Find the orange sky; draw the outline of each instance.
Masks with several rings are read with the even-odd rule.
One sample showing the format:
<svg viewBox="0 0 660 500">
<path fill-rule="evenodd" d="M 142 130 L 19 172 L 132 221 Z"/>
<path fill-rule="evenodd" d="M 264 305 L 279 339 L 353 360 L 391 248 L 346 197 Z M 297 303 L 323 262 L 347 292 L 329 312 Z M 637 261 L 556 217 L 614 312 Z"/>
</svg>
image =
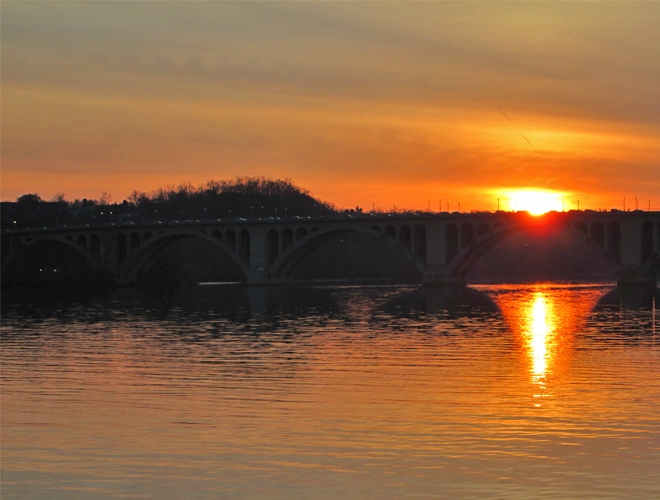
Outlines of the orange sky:
<svg viewBox="0 0 660 500">
<path fill-rule="evenodd" d="M 148 191 L 164 185 L 248 175 L 291 179 L 318 197 L 343 207 L 427 209 L 437 210 L 439 201 L 455 210 L 494 210 L 500 197 L 504 210 L 517 188 L 553 190 L 572 208 L 611 208 L 634 207 L 635 196 L 643 209 L 660 207 L 660 3 L 342 2 L 249 2 L 2 2 L 2 200 L 13 200 L 25 193 L 37 193 L 46 200 L 61 192 L 68 198 L 99 198 L 103 190 L 120 202 L 134 189 Z"/>
</svg>

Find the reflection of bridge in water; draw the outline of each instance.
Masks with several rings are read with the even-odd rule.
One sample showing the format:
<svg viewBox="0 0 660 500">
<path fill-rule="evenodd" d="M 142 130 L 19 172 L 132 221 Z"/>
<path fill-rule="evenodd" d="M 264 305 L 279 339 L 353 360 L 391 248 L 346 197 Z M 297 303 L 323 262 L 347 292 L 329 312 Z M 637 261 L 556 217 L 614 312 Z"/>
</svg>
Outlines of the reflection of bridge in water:
<svg viewBox="0 0 660 500">
<path fill-rule="evenodd" d="M 354 232 L 369 234 L 394 250 L 400 258 L 410 260 L 422 274 L 425 284 L 442 285 L 462 282 L 469 268 L 489 249 L 509 236 L 529 228 L 545 225 L 559 226 L 579 235 L 600 249 L 616 271 L 619 285 L 655 285 L 657 272 L 660 268 L 660 212 L 610 212 L 573 211 L 533 216 L 525 212 L 510 213 L 506 212 L 467 214 L 366 214 L 355 217 L 264 219 L 165 224 L 157 223 L 103 227 L 87 227 L 16 231 L 4 233 L 2 240 L 3 270 L 8 269 L 20 254 L 36 244 L 47 250 L 49 244 L 65 245 L 84 258 L 91 270 L 111 272 L 118 284 L 127 284 L 135 281 L 154 261 L 160 253 L 176 242 L 186 239 L 196 239 L 208 241 L 236 264 L 242 271 L 248 284 L 262 285 L 288 283 L 296 267 L 305 257 L 338 235 Z"/>
</svg>

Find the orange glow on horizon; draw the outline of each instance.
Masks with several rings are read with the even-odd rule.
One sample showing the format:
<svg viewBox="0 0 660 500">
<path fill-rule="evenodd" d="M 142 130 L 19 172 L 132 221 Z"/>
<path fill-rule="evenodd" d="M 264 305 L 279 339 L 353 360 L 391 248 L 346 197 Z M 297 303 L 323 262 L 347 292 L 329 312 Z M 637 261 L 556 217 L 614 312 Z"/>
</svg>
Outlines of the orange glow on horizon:
<svg viewBox="0 0 660 500">
<path fill-rule="evenodd" d="M 533 215 L 540 215 L 552 211 L 562 211 L 564 207 L 562 205 L 562 193 L 538 190 L 519 190 L 508 193 L 510 202 L 510 210 L 519 211 L 527 211 Z"/>
<path fill-rule="evenodd" d="M 147 25 L 125 22 L 142 9 L 141 5 L 34 2 L 3 3 L 2 156 L 2 200 L 12 201 L 29 192 L 47 200 L 62 192 L 67 200 L 99 198 L 104 191 L 119 203 L 134 191 L 149 192 L 167 185 L 248 176 L 288 179 L 341 209 L 472 212 L 503 210 L 526 210 L 534 214 L 560 209 L 564 191 L 566 209 L 623 209 L 623 198 L 637 198 L 658 209 L 658 119 L 653 113 L 657 84 L 646 69 L 655 56 L 654 19 L 643 6 L 626 7 L 630 22 L 617 23 L 615 37 L 607 20 L 622 15 L 618 7 L 608 4 L 565 10 L 560 4 L 520 7 L 496 3 L 478 11 L 451 3 L 357 6 L 347 3 L 278 5 L 265 12 L 252 4 L 198 3 L 183 18 L 175 5 L 161 2 Z M 556 26 L 584 26 L 595 41 L 573 52 L 574 38 Z M 516 198 L 507 195 L 533 189 L 555 194 Z M 335 36 L 326 35 L 328 18 L 343 30 Z M 562 22 L 545 23 L 549 11 Z M 615 40 L 635 40 L 635 45 L 623 47 Z M 447 20 L 446 29 L 436 29 L 438 19 Z M 531 22 L 520 24 L 522 10 Z M 133 42 L 147 37 L 137 51 Z M 612 99 L 612 87 L 623 99 Z M 574 72 L 584 64 L 590 72 Z"/>
</svg>

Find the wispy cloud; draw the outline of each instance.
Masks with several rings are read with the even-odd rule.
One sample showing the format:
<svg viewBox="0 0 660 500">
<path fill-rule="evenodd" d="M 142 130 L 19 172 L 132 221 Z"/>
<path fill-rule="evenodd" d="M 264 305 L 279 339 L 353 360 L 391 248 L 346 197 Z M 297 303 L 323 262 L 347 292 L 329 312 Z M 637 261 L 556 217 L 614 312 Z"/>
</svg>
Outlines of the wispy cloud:
<svg viewBox="0 0 660 500">
<path fill-rule="evenodd" d="M 3 199 L 34 190 L 38 171 L 74 176 L 97 175 L 99 187 L 114 181 L 115 200 L 135 188 L 147 190 L 180 175 L 195 181 L 246 174 L 290 176 L 322 197 L 348 206 L 398 192 L 447 191 L 536 183 L 572 191 L 589 188 L 595 197 L 624 188 L 656 195 L 660 172 L 660 94 L 660 38 L 655 28 L 660 20 L 659 3 L 334 3 L 147 2 L 123 3 L 2 3 L 3 139 L 3 179 L 12 179 L 11 188 L 3 181 Z M 62 188 L 45 184 L 39 187 L 45 196 Z M 350 182 L 364 187 L 344 197 Z M 120 185 L 114 173 L 125 173 Z"/>
</svg>

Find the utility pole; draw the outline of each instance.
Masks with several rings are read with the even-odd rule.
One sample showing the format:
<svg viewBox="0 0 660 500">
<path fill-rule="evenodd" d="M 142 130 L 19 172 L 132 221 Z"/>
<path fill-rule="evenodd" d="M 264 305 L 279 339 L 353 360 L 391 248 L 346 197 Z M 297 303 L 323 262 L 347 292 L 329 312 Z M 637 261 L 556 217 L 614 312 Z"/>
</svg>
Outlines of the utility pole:
<svg viewBox="0 0 660 500">
<path fill-rule="evenodd" d="M 498 197 L 497 202 L 497 208 L 498 206 L 497 210 L 500 211 L 500 200 Z"/>
<path fill-rule="evenodd" d="M 564 205 L 565 200 L 566 199 L 562 198 L 562 212 L 566 211 L 565 210 Z"/>
</svg>

